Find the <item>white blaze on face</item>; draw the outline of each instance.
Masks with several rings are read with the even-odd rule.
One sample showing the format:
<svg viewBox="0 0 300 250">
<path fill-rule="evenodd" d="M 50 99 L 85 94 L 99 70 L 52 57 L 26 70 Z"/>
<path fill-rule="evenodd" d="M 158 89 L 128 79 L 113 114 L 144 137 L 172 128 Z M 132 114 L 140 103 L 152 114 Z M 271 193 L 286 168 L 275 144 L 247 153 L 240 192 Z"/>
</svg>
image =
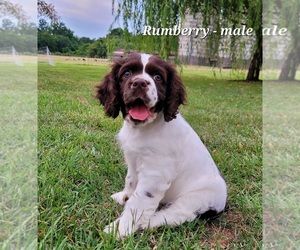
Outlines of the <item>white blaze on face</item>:
<svg viewBox="0 0 300 250">
<path fill-rule="evenodd" d="M 158 98 L 156 86 L 154 81 L 151 76 L 147 73 L 146 73 L 145 69 L 151 55 L 145 54 L 141 54 L 141 61 L 143 65 L 143 70 L 142 74 L 135 76 L 133 80 L 139 79 L 143 79 L 150 83 L 148 86 L 147 96 L 149 97 L 150 102 L 146 104 L 150 108 L 151 108 L 155 106 L 158 100 Z"/>
</svg>

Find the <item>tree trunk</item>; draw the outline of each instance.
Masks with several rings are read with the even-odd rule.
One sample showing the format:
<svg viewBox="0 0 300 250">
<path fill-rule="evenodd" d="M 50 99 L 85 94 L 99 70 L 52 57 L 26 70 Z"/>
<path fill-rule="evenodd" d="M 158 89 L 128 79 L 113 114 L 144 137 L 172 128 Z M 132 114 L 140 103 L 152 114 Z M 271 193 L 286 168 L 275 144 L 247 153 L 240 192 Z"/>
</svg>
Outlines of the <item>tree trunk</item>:
<svg viewBox="0 0 300 250">
<path fill-rule="evenodd" d="M 296 49 L 293 49 L 288 55 L 288 56 L 283 65 L 281 71 L 279 78 L 280 81 L 290 81 L 295 80 L 295 78 L 297 67 L 299 64 L 299 57 Z"/>
<path fill-rule="evenodd" d="M 262 43 L 262 38 L 259 38 L 257 45 L 256 51 L 255 52 L 250 63 L 246 80 L 249 81 L 259 81 L 259 77 L 260 71 L 262 64 Z"/>
</svg>

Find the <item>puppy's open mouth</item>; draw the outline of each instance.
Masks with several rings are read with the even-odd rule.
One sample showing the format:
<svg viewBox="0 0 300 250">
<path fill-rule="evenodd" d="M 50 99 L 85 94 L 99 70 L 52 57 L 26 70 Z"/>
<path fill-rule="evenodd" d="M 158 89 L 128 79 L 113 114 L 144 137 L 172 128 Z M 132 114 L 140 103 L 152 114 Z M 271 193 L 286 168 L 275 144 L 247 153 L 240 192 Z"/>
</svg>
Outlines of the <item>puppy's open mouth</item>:
<svg viewBox="0 0 300 250">
<path fill-rule="evenodd" d="M 129 110 L 128 112 L 132 119 L 134 120 L 141 121 L 141 122 L 146 121 L 151 115 L 152 117 L 153 112 L 153 108 L 151 108 L 147 107 L 143 101 L 144 100 L 138 99 L 134 101 L 132 105 L 130 105 Z"/>
</svg>

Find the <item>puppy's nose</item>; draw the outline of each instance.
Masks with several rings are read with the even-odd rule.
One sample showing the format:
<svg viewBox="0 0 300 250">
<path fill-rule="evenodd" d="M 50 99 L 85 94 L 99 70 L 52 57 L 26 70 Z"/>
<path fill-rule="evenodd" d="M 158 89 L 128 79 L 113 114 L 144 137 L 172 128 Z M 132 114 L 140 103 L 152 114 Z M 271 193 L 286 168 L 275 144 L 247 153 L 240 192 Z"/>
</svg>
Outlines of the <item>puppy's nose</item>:
<svg viewBox="0 0 300 250">
<path fill-rule="evenodd" d="M 141 87 L 142 88 L 146 88 L 150 83 L 148 81 L 141 79 L 137 79 L 132 83 L 132 87 L 135 88 Z"/>
</svg>

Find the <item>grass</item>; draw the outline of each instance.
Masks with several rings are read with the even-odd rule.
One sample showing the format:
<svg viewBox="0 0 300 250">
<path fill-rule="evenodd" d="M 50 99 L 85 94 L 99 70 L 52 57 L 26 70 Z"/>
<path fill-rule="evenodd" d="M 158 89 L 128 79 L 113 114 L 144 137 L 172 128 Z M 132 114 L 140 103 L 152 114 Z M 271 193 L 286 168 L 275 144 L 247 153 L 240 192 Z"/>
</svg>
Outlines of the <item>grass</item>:
<svg viewBox="0 0 300 250">
<path fill-rule="evenodd" d="M 287 249 L 299 249 L 300 243 L 300 198 L 299 194 L 300 184 L 299 178 L 300 172 L 300 166 L 299 143 L 300 139 L 299 120 L 299 112 L 300 104 L 299 100 L 300 90 L 300 86 L 298 82 L 268 82 L 264 84 L 264 124 L 263 128 L 264 134 L 264 182 L 264 243 L 266 248 Z"/>
<path fill-rule="evenodd" d="M 151 231 L 147 230 L 139 232 L 117 242 L 112 236 L 102 232 L 103 228 L 120 214 L 123 209 L 110 199 L 110 195 L 122 189 L 126 171 L 124 167 L 122 152 L 116 147 L 115 135 L 122 125 L 122 121 L 120 117 L 115 120 L 105 117 L 102 109 L 92 95 L 95 86 L 109 69 L 106 64 L 93 65 L 70 63 L 60 60 L 54 68 L 44 63 L 39 63 L 39 111 L 38 151 L 39 165 L 38 177 L 39 191 L 39 210 L 38 227 L 39 249 L 226 249 L 260 249 L 262 245 L 262 91 L 260 83 L 248 83 L 230 80 L 230 73 L 226 71 L 214 75 L 210 68 L 184 67 L 182 72 L 188 93 L 188 103 L 179 110 L 205 143 L 227 181 L 229 194 L 227 211 L 217 219 L 211 222 L 196 220 L 173 228 L 166 226 Z"/>
<path fill-rule="evenodd" d="M 0 194 L 0 249 L 32 249 L 36 246 L 37 198 L 37 181 L 36 177 L 37 169 L 36 152 L 37 142 L 36 138 L 37 130 L 37 65 L 33 58 L 23 67 L 19 67 L 8 61 L 0 61 L 1 70 L 0 75 L 0 98 L 1 102 L 0 109 Z"/>
</svg>

